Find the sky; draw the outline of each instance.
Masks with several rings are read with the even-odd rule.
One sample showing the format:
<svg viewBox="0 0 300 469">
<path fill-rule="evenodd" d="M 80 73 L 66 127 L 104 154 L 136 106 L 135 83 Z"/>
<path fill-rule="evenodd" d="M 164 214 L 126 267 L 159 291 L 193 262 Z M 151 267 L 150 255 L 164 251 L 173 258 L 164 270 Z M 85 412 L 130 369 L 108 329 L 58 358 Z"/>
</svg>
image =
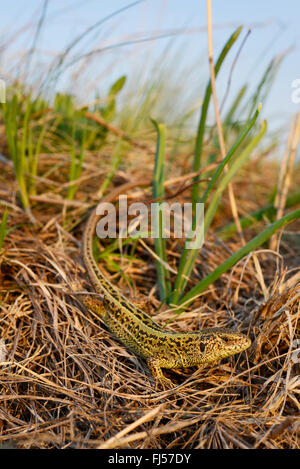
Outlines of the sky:
<svg viewBox="0 0 300 469">
<path fill-rule="evenodd" d="M 182 97 L 191 88 L 205 85 L 209 72 L 207 58 L 206 0 L 144 0 L 131 5 L 128 0 L 48 0 L 44 22 L 37 44 L 37 51 L 30 65 L 32 75 L 45 62 L 53 60 L 58 53 L 63 52 L 72 41 L 89 27 L 120 9 L 125 10 L 109 18 L 76 45 L 66 63 L 82 54 L 95 49 L 109 48 L 95 56 L 90 73 L 90 86 L 95 91 L 100 84 L 107 86 L 124 73 L 133 79 L 139 65 L 148 73 L 153 73 L 153 69 L 169 62 L 173 64 L 172 78 L 182 80 Z M 227 85 L 232 64 L 245 35 L 252 29 L 240 52 L 232 74 L 229 101 L 243 84 L 247 83 L 254 88 L 272 58 L 285 54 L 268 99 L 263 105 L 263 115 L 274 125 L 289 125 L 291 117 L 300 107 L 291 100 L 293 80 L 300 79 L 300 0 L 253 0 L 249 1 L 229 0 L 212 0 L 214 56 L 216 56 L 234 29 L 243 24 L 243 33 L 228 59 L 217 82 L 218 92 L 222 94 Z M 0 71 L 1 75 L 5 80 L 5 72 L 15 59 L 30 49 L 45 0 L 16 0 L 9 2 L 2 0 L 0 24 L 0 40 L 4 41 L 9 52 L 9 61 L 3 62 Z M 136 44 L 126 44 L 136 40 L 142 41 Z M 64 86 L 63 76 L 58 86 Z M 108 47 L 122 43 L 123 46 Z"/>
</svg>

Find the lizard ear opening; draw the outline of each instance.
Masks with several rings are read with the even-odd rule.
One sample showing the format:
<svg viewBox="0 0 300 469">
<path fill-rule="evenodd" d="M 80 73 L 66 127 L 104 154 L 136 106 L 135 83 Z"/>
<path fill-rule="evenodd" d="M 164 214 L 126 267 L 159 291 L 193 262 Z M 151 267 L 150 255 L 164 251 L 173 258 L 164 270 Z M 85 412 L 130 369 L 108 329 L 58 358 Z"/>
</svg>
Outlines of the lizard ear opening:
<svg viewBox="0 0 300 469">
<path fill-rule="evenodd" d="M 200 351 L 203 352 L 205 351 L 205 346 L 206 348 L 205 343 L 201 342 L 200 342 Z"/>
</svg>

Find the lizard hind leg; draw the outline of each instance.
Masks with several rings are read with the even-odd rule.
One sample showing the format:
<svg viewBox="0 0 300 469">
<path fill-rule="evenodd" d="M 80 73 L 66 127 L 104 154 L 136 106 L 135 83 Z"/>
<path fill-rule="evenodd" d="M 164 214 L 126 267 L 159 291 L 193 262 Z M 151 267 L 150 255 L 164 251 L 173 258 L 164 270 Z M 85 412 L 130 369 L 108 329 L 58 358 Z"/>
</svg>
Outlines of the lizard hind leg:
<svg viewBox="0 0 300 469">
<path fill-rule="evenodd" d="M 107 309 L 103 301 L 97 298 L 94 298 L 88 295 L 84 295 L 81 299 L 82 304 L 89 310 L 100 316 L 103 320 L 107 314 Z"/>
</svg>

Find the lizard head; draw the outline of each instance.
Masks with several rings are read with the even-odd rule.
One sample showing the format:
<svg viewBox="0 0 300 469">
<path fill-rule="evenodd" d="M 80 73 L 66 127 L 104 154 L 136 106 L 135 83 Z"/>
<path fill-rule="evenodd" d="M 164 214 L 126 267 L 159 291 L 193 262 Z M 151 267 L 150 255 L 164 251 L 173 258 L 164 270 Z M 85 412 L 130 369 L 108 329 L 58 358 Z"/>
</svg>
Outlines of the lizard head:
<svg viewBox="0 0 300 469">
<path fill-rule="evenodd" d="M 225 358 L 245 350 L 250 347 L 251 343 L 250 338 L 243 334 L 226 328 L 209 328 L 202 331 L 200 342 L 200 353 L 202 353 L 205 362 L 211 362 L 216 361 L 222 358 Z"/>
</svg>

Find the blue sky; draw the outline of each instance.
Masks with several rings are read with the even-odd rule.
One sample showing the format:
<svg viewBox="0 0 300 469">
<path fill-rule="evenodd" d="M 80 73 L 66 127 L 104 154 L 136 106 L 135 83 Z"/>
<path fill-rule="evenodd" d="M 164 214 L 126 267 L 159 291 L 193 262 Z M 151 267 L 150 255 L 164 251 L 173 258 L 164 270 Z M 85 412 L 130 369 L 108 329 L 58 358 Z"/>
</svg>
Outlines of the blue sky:
<svg viewBox="0 0 300 469">
<path fill-rule="evenodd" d="M 157 35 L 172 33 L 171 36 L 131 46 L 119 47 L 98 55 L 93 62 L 93 72 L 103 76 L 103 84 L 107 85 L 122 74 L 133 75 L 138 64 L 147 63 L 150 70 L 164 51 L 164 61 L 168 61 L 168 53 L 178 52 L 178 70 L 185 70 L 189 85 L 197 88 L 198 82 L 203 86 L 208 76 L 206 25 L 206 0 L 144 0 L 109 20 L 79 43 L 76 53 L 86 52 L 93 49 L 137 38 L 150 38 Z M 213 0 L 214 50 L 216 55 L 233 30 L 240 25 L 244 25 L 243 38 L 249 28 L 252 30 L 242 50 L 232 76 L 231 98 L 245 82 L 254 86 L 272 58 L 276 55 L 289 51 L 284 59 L 269 97 L 264 106 L 264 115 L 274 123 L 285 123 L 289 126 L 290 116 L 299 109 L 291 100 L 291 84 L 293 80 L 300 77 L 300 30 L 299 26 L 300 10 L 300 0 L 255 0 L 249 1 L 227 0 Z M 49 0 L 44 27 L 38 42 L 39 53 L 32 65 L 53 59 L 54 55 L 63 51 L 72 40 L 95 22 L 130 3 L 124 0 Z M 11 49 L 12 56 L 21 53 L 30 47 L 44 1 L 34 0 L 16 0 L 12 2 L 5 2 L 5 8 L 1 7 L 0 36 L 4 40 L 20 28 L 28 26 L 19 37 L 14 39 Z M 219 93 L 226 85 L 231 65 L 239 46 L 239 43 L 227 62 L 222 76 L 217 83 Z M 182 83 L 182 96 L 186 91 L 186 83 Z M 1 74 L 5 76 L 5 70 L 1 70 Z M 192 65 L 193 73 L 189 76 Z"/>
</svg>

